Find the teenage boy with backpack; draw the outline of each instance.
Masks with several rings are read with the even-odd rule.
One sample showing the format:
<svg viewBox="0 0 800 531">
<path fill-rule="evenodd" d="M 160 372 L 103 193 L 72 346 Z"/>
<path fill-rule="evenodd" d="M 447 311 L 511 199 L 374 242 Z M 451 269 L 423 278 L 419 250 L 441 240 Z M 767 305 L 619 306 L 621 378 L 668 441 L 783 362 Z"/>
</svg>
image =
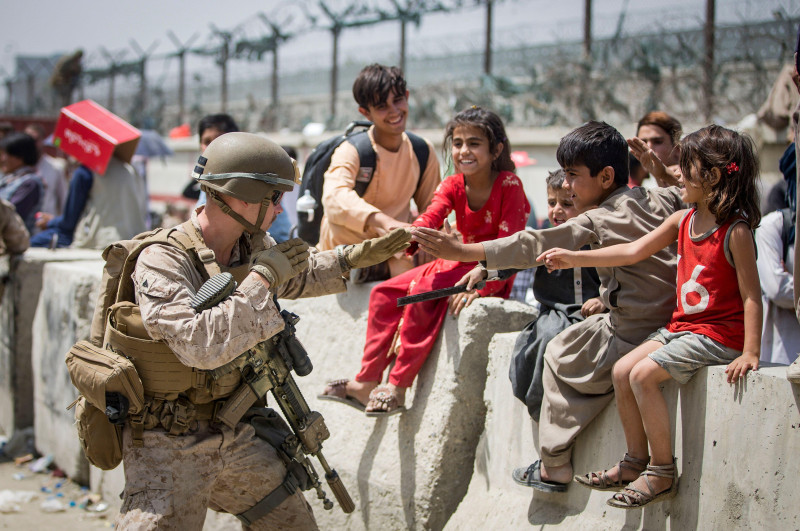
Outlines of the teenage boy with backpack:
<svg viewBox="0 0 800 531">
<path fill-rule="evenodd" d="M 429 152 L 426 165 L 422 169 L 405 130 L 408 113 L 408 92 L 402 70 L 372 63 L 359 73 L 353 84 L 353 94 L 361 114 L 373 123 L 368 132 L 376 157 L 376 165 L 370 179 L 369 168 L 361 168 L 357 149 L 350 142 L 342 142 L 334 152 L 324 179 L 322 198 L 325 213 L 321 221 L 318 248 L 322 250 L 332 249 L 339 245 L 359 243 L 367 239 L 382 235 L 398 227 L 409 227 L 414 218 L 409 203 L 413 197 L 419 212 L 423 212 L 429 204 L 440 181 L 439 163 L 430 141 L 426 140 Z M 409 258 L 396 256 L 368 270 L 352 271 L 350 281 L 357 282 L 383 280 L 411 269 L 414 265 Z M 369 184 L 362 197 L 355 191 L 356 181 L 369 180 Z"/>
</svg>

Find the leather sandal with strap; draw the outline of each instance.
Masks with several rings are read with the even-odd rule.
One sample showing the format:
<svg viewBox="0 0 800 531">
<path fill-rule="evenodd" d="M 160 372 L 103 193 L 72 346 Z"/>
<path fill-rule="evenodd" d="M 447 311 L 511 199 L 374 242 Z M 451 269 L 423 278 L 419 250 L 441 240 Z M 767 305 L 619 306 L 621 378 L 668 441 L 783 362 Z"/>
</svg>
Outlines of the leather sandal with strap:
<svg viewBox="0 0 800 531">
<path fill-rule="evenodd" d="M 322 394 L 316 396 L 320 400 L 328 400 L 338 402 L 349 406 L 364 412 L 365 406 L 354 397 L 347 394 L 347 384 L 349 383 L 349 379 L 339 379 L 328 382 Z"/>
<path fill-rule="evenodd" d="M 607 501 L 608 505 L 616 508 L 627 509 L 632 509 L 642 507 L 652 502 L 665 500 L 674 497 L 677 492 L 678 484 L 676 461 L 673 457 L 673 462 L 668 465 L 648 465 L 645 470 L 640 476 L 644 478 L 648 492 L 643 491 L 630 484 Z M 669 488 L 660 492 L 656 493 L 650 481 L 650 477 L 672 478 L 672 483 Z"/>
<path fill-rule="evenodd" d="M 406 411 L 406 407 L 398 402 L 398 398 L 391 391 L 387 386 L 378 385 L 369 395 L 370 400 L 365 410 L 366 417 L 381 417 L 394 415 Z"/>
<path fill-rule="evenodd" d="M 637 476 L 645 470 L 650 460 L 646 460 L 635 458 L 626 453 L 621 461 L 617 464 L 618 470 L 618 476 L 616 480 L 611 479 L 608 469 L 597 472 L 591 472 L 587 474 L 578 476 L 574 476 L 574 481 L 583 486 L 596 490 L 617 490 L 622 488 L 632 480 L 622 480 L 623 469 L 635 472 Z"/>
</svg>

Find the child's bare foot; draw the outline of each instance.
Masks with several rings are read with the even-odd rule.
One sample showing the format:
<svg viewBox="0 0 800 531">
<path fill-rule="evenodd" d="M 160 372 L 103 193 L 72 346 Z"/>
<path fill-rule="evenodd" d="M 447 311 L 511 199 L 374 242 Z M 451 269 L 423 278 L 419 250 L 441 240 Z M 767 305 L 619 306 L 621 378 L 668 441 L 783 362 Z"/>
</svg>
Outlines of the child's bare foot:
<svg viewBox="0 0 800 531">
<path fill-rule="evenodd" d="M 404 405 L 406 389 L 405 387 L 398 387 L 390 383 L 375 387 L 369 395 L 369 401 L 367 402 L 365 411 L 368 416 L 384 416 L 402 412 L 406 409 Z"/>
<path fill-rule="evenodd" d="M 326 386 L 322 394 L 318 395 L 317 399 L 335 401 L 349 405 L 363 411 L 369 399 L 370 393 L 378 384 L 378 382 L 361 382 L 344 379 L 330 381 Z"/>
<path fill-rule="evenodd" d="M 563 465 L 546 467 L 542 461 L 541 468 L 541 478 L 546 481 L 561 483 L 569 483 L 573 476 L 573 468 L 570 462 Z"/>
</svg>

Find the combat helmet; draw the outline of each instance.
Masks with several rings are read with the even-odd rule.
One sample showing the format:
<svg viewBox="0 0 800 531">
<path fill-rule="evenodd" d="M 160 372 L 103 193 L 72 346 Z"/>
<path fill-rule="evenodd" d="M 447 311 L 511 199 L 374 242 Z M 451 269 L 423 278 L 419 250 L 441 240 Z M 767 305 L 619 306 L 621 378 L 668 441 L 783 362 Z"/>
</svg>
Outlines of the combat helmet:
<svg viewBox="0 0 800 531">
<path fill-rule="evenodd" d="M 208 195 L 224 212 L 235 219 L 251 233 L 261 232 L 260 227 L 274 193 L 291 191 L 300 178 L 296 163 L 281 146 L 270 140 L 256 134 L 240 132 L 230 132 L 222 135 L 213 140 L 198 159 L 192 177 L 198 180 Z M 257 222 L 252 224 L 234 211 L 220 198 L 218 194 L 224 194 L 249 203 L 261 203 Z"/>
</svg>

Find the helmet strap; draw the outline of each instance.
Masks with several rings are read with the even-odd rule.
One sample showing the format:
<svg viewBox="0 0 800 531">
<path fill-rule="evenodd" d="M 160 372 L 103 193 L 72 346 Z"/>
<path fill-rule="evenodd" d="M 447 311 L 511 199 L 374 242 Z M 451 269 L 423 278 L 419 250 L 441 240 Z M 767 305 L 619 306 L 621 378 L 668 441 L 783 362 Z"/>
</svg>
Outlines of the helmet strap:
<svg viewBox="0 0 800 531">
<path fill-rule="evenodd" d="M 264 232 L 261 229 L 262 224 L 268 210 L 271 200 L 270 195 L 264 197 L 261 202 L 256 224 L 257 230 L 256 232 Z"/>
<path fill-rule="evenodd" d="M 212 200 L 222 211 L 242 225 L 248 233 L 253 234 L 261 232 L 260 227 L 262 221 L 266 210 L 263 206 L 263 200 L 259 215 L 258 224 L 254 225 L 248 221 L 242 216 L 229 207 L 230 206 L 222 200 L 216 192 L 206 187 L 206 191 L 208 198 Z"/>
</svg>

